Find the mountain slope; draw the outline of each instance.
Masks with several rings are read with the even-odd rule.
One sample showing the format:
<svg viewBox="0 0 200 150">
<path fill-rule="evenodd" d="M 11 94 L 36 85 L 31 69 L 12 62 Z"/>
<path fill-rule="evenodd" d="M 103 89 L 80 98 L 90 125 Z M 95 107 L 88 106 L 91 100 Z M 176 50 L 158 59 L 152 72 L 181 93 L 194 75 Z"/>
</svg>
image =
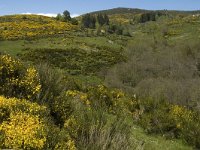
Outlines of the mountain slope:
<svg viewBox="0 0 200 150">
<path fill-rule="evenodd" d="M 67 31 L 76 29 L 77 27 L 69 23 L 57 21 L 53 18 L 43 16 L 35 15 L 14 15 L 10 16 L 4 16 L 0 17 L 0 39 L 3 40 L 8 40 L 28 38 L 37 37 L 51 36 L 57 34 L 62 34 L 66 32 Z"/>
</svg>

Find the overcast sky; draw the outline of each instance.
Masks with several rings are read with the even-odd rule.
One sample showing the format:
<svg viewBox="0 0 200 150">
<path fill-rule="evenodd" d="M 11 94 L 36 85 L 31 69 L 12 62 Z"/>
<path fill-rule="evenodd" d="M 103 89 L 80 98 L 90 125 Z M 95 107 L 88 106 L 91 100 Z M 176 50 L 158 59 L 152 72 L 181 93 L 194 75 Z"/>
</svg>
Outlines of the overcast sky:
<svg viewBox="0 0 200 150">
<path fill-rule="evenodd" d="M 0 15 L 17 14 L 23 14 L 21 13 L 29 14 L 29 13 L 49 15 L 51 16 L 57 14 L 57 13 L 61 13 L 65 10 L 69 10 L 73 16 L 93 11 L 120 7 L 137 8 L 155 10 L 161 9 L 176 10 L 200 10 L 200 0 L 1 0 L 0 7 Z"/>
</svg>

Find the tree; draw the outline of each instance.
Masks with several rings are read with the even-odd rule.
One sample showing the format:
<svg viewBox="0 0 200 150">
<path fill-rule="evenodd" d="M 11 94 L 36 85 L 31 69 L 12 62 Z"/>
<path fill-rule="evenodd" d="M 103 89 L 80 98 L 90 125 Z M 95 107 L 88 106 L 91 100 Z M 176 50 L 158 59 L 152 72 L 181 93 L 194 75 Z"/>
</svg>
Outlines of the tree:
<svg viewBox="0 0 200 150">
<path fill-rule="evenodd" d="M 109 21 L 110 23 L 108 15 L 105 14 L 104 16 L 105 24 L 108 25 L 109 25 Z"/>
<path fill-rule="evenodd" d="M 156 21 L 156 13 L 154 12 L 147 12 L 149 13 L 144 13 L 142 14 L 140 19 L 140 23 L 144 23 L 150 21 Z"/>
<path fill-rule="evenodd" d="M 102 14 L 98 14 L 97 16 L 97 20 L 100 26 L 103 26 L 105 24 L 103 15 Z"/>
<path fill-rule="evenodd" d="M 71 21 L 71 19 L 70 12 L 67 10 L 66 9 L 63 13 L 64 22 L 65 21 Z"/>
<path fill-rule="evenodd" d="M 90 16 L 91 15 L 87 14 L 85 15 L 84 15 L 82 19 L 82 23 L 85 28 L 89 28 L 90 20 Z"/>
<path fill-rule="evenodd" d="M 56 20 L 61 21 L 63 18 L 61 14 L 59 13 L 58 15 L 57 13 Z"/>
<path fill-rule="evenodd" d="M 96 26 L 96 20 L 95 16 L 90 15 L 90 28 L 95 28 Z"/>
<path fill-rule="evenodd" d="M 109 19 L 107 15 L 106 14 L 102 15 L 103 14 L 98 14 L 97 16 L 97 20 L 100 26 L 107 25 L 109 25 Z"/>
<path fill-rule="evenodd" d="M 83 16 L 82 21 L 83 27 L 88 28 L 95 28 L 96 26 L 96 17 L 90 14 L 87 14 Z"/>
</svg>

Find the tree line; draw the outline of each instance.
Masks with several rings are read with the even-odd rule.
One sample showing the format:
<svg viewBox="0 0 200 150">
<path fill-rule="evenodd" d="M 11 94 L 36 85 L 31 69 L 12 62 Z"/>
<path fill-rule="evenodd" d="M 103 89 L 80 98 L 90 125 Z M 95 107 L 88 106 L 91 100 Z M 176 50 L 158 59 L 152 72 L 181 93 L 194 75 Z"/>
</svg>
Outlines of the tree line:
<svg viewBox="0 0 200 150">
<path fill-rule="evenodd" d="M 99 14 L 95 15 L 89 14 L 87 14 L 83 16 L 82 19 L 82 23 L 83 27 L 88 28 L 96 28 L 96 24 L 97 22 L 99 26 L 108 25 L 109 25 L 110 21 L 108 16 L 105 14 Z"/>
</svg>

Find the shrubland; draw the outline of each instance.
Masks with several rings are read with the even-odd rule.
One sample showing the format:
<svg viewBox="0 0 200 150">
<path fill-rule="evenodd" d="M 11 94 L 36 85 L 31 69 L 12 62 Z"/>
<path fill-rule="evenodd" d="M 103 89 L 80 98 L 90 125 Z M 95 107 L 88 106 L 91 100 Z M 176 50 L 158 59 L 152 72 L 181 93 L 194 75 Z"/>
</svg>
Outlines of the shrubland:
<svg viewBox="0 0 200 150">
<path fill-rule="evenodd" d="M 54 36 L 57 34 L 63 34 L 71 30 L 76 30 L 77 28 L 77 26 L 70 23 L 65 22 L 57 21 L 55 19 L 47 17 L 35 15 L 15 15 L 11 16 L 4 16 L 0 17 L 0 27 L 1 25 L 0 32 L 1 32 L 0 37 L 1 40 L 8 40 L 27 39 L 39 37 L 45 37 Z"/>
<path fill-rule="evenodd" d="M 198 16 L 182 15 L 170 13 L 144 23 L 138 23 L 142 14 L 149 14 L 149 12 L 139 11 L 133 16 L 127 15 L 132 11 L 127 9 L 128 13 L 121 15 L 117 13 L 112 16 L 108 14 L 110 20 L 109 25 L 103 25 L 99 28 L 93 29 L 82 29 L 56 35 L 67 28 L 60 29 L 47 38 L 41 38 L 40 34 L 33 38 L 21 39 L 21 32 L 14 41 L 1 41 L 0 70 L 0 148 L 29 149 L 113 149 L 165 149 L 166 143 L 172 149 L 191 149 L 200 147 L 199 138 L 200 138 L 199 91 L 198 85 L 199 81 L 199 53 Z M 18 21 L 31 20 L 37 24 L 38 16 L 15 16 L 0 18 L 1 22 L 12 23 L 13 20 Z M 46 20 L 46 25 L 51 22 L 76 27 L 69 23 L 49 18 L 42 18 L 39 23 Z M 42 28 L 34 29 L 34 33 L 39 32 Z M 11 55 L 4 54 L 9 51 Z M 117 23 L 117 18 L 122 24 Z"/>
<path fill-rule="evenodd" d="M 124 131 L 129 129 L 126 124 L 121 124 L 118 120 L 122 117 L 119 117 L 112 112 L 112 107 L 114 107 L 114 102 L 117 103 L 120 99 L 121 95 L 114 96 L 117 91 L 108 91 L 105 87 L 101 86 L 97 88 L 82 89 L 77 83 L 69 84 L 70 80 L 65 78 L 59 70 L 56 72 L 45 66 L 38 66 L 39 73 L 35 70 L 36 73 L 32 75 L 40 78 L 37 80 L 30 80 L 30 85 L 40 85 L 40 87 L 35 94 L 34 98 L 27 96 L 22 97 L 24 93 L 26 94 L 27 87 L 22 91 L 17 93 L 16 91 L 18 87 L 10 89 L 9 93 L 2 92 L 1 95 L 5 95 L 0 98 L 1 102 L 1 125 L 0 130 L 2 134 L 1 139 L 1 148 L 21 148 L 25 149 L 34 148 L 41 149 L 48 148 L 75 149 L 80 147 L 85 149 L 98 148 L 111 149 L 115 147 L 115 149 L 129 149 L 129 135 Z M 18 65 L 11 67 L 10 66 L 16 64 L 12 62 L 18 62 L 25 68 L 22 63 L 16 59 L 14 59 L 7 55 L 1 55 L 1 79 L 4 77 L 9 81 L 20 81 L 21 76 L 26 78 L 26 74 L 23 74 L 23 68 L 19 68 Z M 14 72 L 19 75 L 13 76 L 4 76 L 3 72 L 2 70 L 6 70 L 6 73 Z M 1 88 L 3 90 L 8 88 L 6 87 L 12 85 L 12 82 L 6 82 Z M 99 136 L 100 133 L 101 139 Z"/>
</svg>

